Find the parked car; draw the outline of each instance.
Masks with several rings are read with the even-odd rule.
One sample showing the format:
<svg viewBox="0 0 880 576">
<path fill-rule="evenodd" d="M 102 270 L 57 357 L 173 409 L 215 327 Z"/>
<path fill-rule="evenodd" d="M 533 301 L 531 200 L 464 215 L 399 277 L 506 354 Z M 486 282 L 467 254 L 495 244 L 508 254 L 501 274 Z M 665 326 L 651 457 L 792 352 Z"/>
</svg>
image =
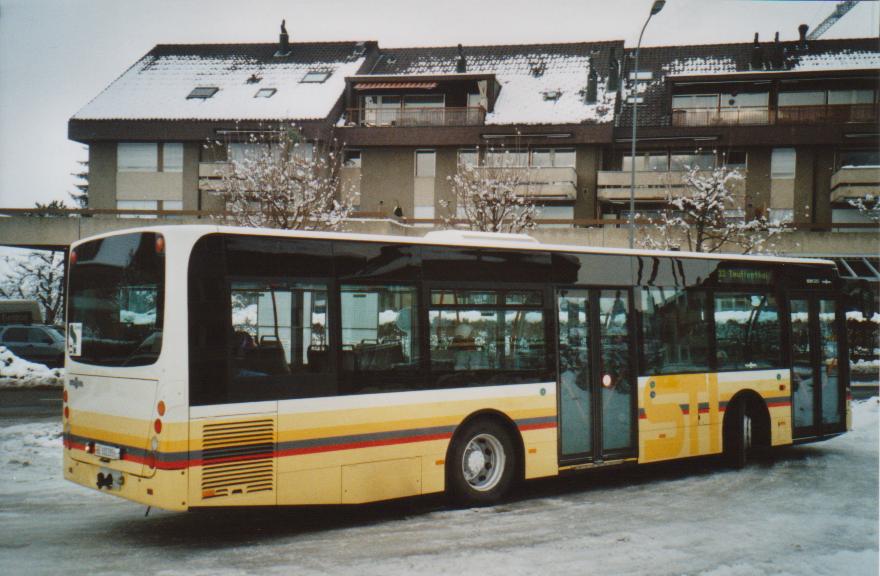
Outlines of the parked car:
<svg viewBox="0 0 880 576">
<path fill-rule="evenodd" d="M 63 336 L 54 326 L 36 325 L 12 324 L 0 326 L 0 345 L 7 347 L 14 355 L 29 361 L 44 364 L 50 367 L 60 367 L 64 365 L 65 342 Z"/>
</svg>

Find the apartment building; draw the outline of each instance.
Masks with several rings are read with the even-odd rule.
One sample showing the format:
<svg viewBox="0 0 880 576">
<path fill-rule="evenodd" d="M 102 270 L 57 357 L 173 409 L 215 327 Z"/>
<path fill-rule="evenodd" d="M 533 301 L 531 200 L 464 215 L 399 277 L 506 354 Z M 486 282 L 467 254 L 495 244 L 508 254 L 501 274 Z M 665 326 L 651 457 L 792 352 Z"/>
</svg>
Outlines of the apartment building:
<svg viewBox="0 0 880 576">
<path fill-rule="evenodd" d="M 306 138 L 296 153 L 307 155 L 333 138 L 344 144 L 344 176 L 360 213 L 395 215 L 425 223 L 444 216 L 443 199 L 450 199 L 450 179 L 462 162 L 486 168 L 502 163 L 518 174 L 518 190 L 542 206 L 542 217 L 580 227 L 629 216 L 630 169 L 635 162 L 637 210 L 644 215 L 660 209 L 668 194 L 682 193 L 681 173 L 687 165 L 736 167 L 746 174 L 737 191 L 742 216 L 764 214 L 814 230 L 849 230 L 868 219 L 847 201 L 880 192 L 878 108 L 880 49 L 877 38 L 808 41 L 802 26 L 799 41 L 754 41 L 735 44 L 650 47 L 641 49 L 638 71 L 633 66 L 633 50 L 618 41 L 531 45 L 382 48 L 375 42 L 294 43 L 284 31 L 277 42 L 264 44 L 158 45 L 69 120 L 69 137 L 90 146 L 90 204 L 92 208 L 223 210 L 214 179 L 223 163 L 248 153 L 252 134 L 277 125 L 296 124 Z M 630 155 L 633 104 L 639 107 L 636 158 Z"/>
</svg>

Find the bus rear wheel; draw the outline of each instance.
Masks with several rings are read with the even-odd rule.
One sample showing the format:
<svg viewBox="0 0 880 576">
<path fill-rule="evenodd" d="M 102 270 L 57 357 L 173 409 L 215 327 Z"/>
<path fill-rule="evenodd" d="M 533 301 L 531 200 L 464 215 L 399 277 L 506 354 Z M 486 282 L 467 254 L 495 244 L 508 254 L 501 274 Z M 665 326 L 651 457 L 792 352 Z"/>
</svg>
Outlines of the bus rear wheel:
<svg viewBox="0 0 880 576">
<path fill-rule="evenodd" d="M 447 462 L 447 480 L 449 492 L 461 503 L 469 505 L 487 505 L 496 503 L 507 493 L 513 482 L 517 462 L 513 441 L 505 427 L 491 419 L 481 418 L 469 423 L 454 437 Z"/>
</svg>

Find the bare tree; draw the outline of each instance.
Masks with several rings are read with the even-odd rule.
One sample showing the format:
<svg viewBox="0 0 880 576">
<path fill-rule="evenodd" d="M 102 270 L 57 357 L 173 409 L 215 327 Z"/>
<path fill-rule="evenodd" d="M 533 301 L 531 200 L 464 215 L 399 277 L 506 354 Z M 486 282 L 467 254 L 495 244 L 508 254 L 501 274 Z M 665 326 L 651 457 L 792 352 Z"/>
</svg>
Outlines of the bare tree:
<svg viewBox="0 0 880 576">
<path fill-rule="evenodd" d="M 459 160 L 456 174 L 450 177 L 452 196 L 451 200 L 441 199 L 440 203 L 447 213 L 443 220 L 445 226 L 452 227 L 462 226 L 477 231 L 519 233 L 532 229 L 536 226 L 537 207 L 529 196 L 517 192 L 517 188 L 523 186 L 522 170 L 514 165 L 505 154 L 497 162 L 484 166 L 477 166 Z M 537 171 L 541 168 L 529 168 Z"/>
<path fill-rule="evenodd" d="M 871 194 L 866 194 L 864 197 L 848 200 L 848 203 L 855 208 L 857 208 L 860 213 L 868 218 L 873 223 L 880 223 L 880 196 L 875 196 Z"/>
<path fill-rule="evenodd" d="M 783 223 L 772 221 L 764 214 L 750 219 L 745 216 L 741 207 L 741 201 L 732 190 L 734 183 L 743 179 L 743 175 L 737 170 L 724 167 L 706 170 L 693 166 L 687 169 L 681 177 L 685 190 L 684 194 L 675 194 L 668 188 L 666 205 L 659 218 L 643 231 L 639 242 L 643 247 L 666 250 L 683 248 L 696 252 L 724 252 L 737 251 L 744 254 L 773 252 L 782 234 L 792 229 Z"/>
<path fill-rule="evenodd" d="M 316 230 L 339 229 L 352 210 L 348 191 L 343 190 L 340 176 L 341 160 L 340 147 L 334 142 L 320 150 L 314 150 L 305 144 L 298 129 L 290 125 L 284 129 L 269 130 L 252 133 L 241 147 L 241 153 L 230 159 L 220 173 L 219 189 L 225 203 L 228 216 L 237 226 Z"/>
<path fill-rule="evenodd" d="M 35 251 L 22 256 L 8 256 L 4 259 L 9 271 L 0 281 L 0 298 L 34 300 L 38 302 L 43 310 L 45 322 L 51 325 L 63 319 L 63 302 L 64 256 L 63 252 L 43 251 Z"/>
</svg>

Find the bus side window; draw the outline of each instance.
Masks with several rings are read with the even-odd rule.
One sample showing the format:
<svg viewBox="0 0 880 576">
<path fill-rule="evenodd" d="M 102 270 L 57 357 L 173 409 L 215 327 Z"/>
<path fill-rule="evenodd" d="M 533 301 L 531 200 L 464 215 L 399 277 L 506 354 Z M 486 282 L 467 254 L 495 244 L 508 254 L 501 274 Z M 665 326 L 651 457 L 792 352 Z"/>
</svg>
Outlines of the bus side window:
<svg viewBox="0 0 880 576">
<path fill-rule="evenodd" d="M 340 291 L 341 309 L 342 344 L 343 388 L 344 393 L 363 393 L 410 389 L 422 387 L 417 374 L 419 366 L 419 339 L 417 298 L 415 286 L 383 285 L 379 286 L 343 284 Z"/>
<path fill-rule="evenodd" d="M 641 372 L 644 375 L 707 372 L 709 351 L 706 313 L 706 293 L 700 290 L 660 287 L 643 288 L 642 295 L 643 364 Z"/>
<path fill-rule="evenodd" d="M 236 401 L 276 398 L 291 398 L 327 395 L 330 378 L 324 374 L 331 370 L 327 323 L 327 308 L 328 294 L 326 285 L 317 283 L 300 283 L 281 280 L 241 280 L 233 280 L 230 285 L 230 308 L 232 332 L 230 346 L 231 388 Z"/>
</svg>

